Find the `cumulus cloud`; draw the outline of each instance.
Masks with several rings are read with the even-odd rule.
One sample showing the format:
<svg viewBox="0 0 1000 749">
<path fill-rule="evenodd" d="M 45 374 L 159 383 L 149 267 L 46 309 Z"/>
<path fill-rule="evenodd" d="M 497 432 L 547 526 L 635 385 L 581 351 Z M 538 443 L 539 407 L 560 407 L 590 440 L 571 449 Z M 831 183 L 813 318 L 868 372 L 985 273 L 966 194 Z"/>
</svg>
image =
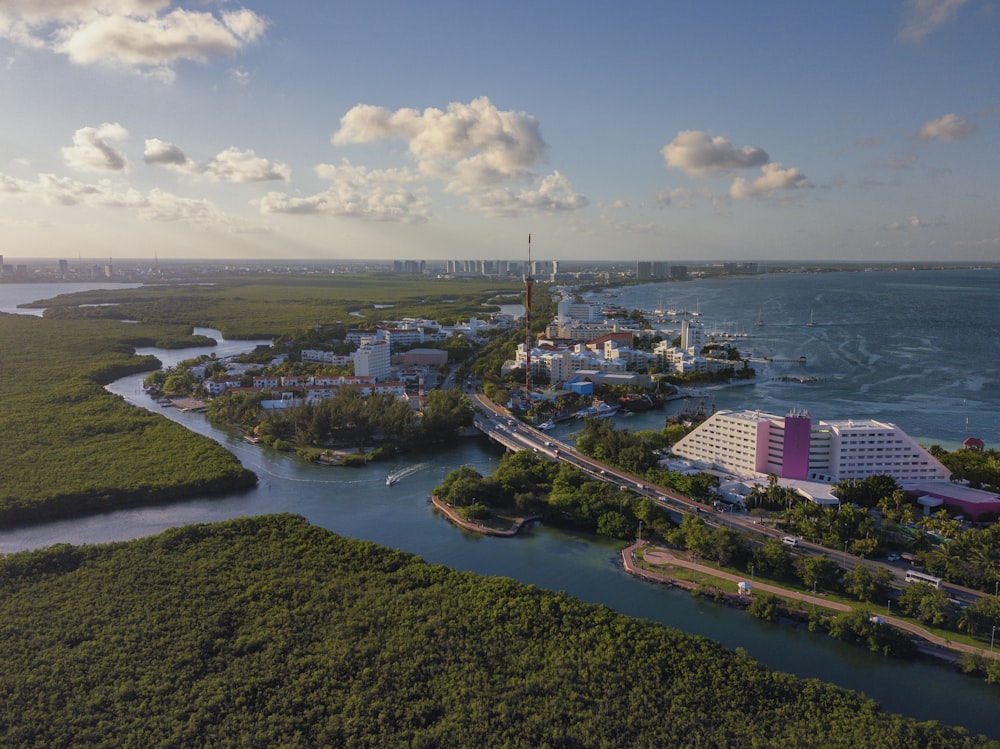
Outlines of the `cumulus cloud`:
<svg viewBox="0 0 1000 749">
<path fill-rule="evenodd" d="M 960 7 L 965 4 L 967 0 L 907 0 L 904 18 L 897 36 L 900 40 L 910 42 L 919 42 L 945 24 L 956 16 Z"/>
<path fill-rule="evenodd" d="M 185 198 L 156 188 L 145 193 L 133 188 L 118 189 L 107 180 L 89 183 L 47 173 L 39 174 L 35 181 L 22 180 L 0 173 L 0 200 L 29 201 L 34 200 L 57 206 L 93 208 L 130 211 L 140 220 L 163 222 L 183 222 L 228 231 L 244 231 L 248 228 L 245 221 L 225 213 L 208 200 Z"/>
<path fill-rule="evenodd" d="M 242 150 L 230 147 L 217 155 L 205 164 L 203 170 L 204 174 L 214 181 L 241 182 L 288 181 L 291 176 L 290 168 L 283 163 L 270 161 L 256 155 L 252 149 Z"/>
<path fill-rule="evenodd" d="M 63 159 L 68 166 L 79 171 L 100 172 L 104 171 L 121 172 L 128 170 L 128 163 L 124 154 L 110 145 L 108 141 L 123 140 L 128 137 L 128 131 L 118 123 L 104 123 L 97 127 L 86 127 L 78 129 L 73 136 L 73 145 L 62 149 Z"/>
<path fill-rule="evenodd" d="M 345 114 L 331 140 L 334 145 L 363 144 L 392 139 L 405 142 L 418 174 L 427 179 L 443 180 L 447 192 L 465 197 L 471 207 L 493 215 L 514 215 L 522 211 L 551 212 L 575 210 L 588 204 L 587 198 L 575 192 L 566 178 L 557 171 L 543 177 L 534 171 L 547 150 L 537 120 L 526 113 L 500 110 L 486 97 L 479 97 L 468 103 L 452 102 L 445 109 L 429 108 L 422 111 L 410 108 L 392 110 L 360 103 Z"/>
<path fill-rule="evenodd" d="M 192 171 L 196 170 L 196 165 L 177 145 L 155 138 L 145 140 L 144 160 L 146 164 L 163 166 L 184 171 Z"/>
<path fill-rule="evenodd" d="M 499 110 L 484 96 L 467 103 L 452 102 L 445 111 L 431 107 L 422 112 L 408 108 L 392 111 L 369 105 L 358 105 L 342 116 L 340 129 L 331 137 L 334 144 L 368 143 L 385 139 L 403 139 L 422 172 L 432 176 L 454 179 L 459 189 L 475 189 L 513 179 L 531 178 L 533 165 L 542 158 L 546 147 L 536 119 L 526 114 Z"/>
<path fill-rule="evenodd" d="M 806 177 L 796 168 L 785 168 L 778 162 L 763 165 L 761 169 L 761 176 L 751 181 L 744 178 L 736 178 L 731 185 L 729 193 L 733 199 L 743 199 L 770 196 L 779 191 L 786 191 L 806 188 L 811 186 Z"/>
<path fill-rule="evenodd" d="M 707 133 L 695 130 L 679 131 L 673 141 L 664 146 L 661 152 L 668 166 L 682 170 L 690 176 L 704 176 L 727 171 L 752 168 L 766 164 L 771 160 L 764 148 L 746 146 L 739 149 L 720 136 L 712 137 Z"/>
<path fill-rule="evenodd" d="M 538 189 L 534 190 L 527 189 L 518 191 L 500 187 L 480 191 L 470 197 L 470 205 L 484 214 L 490 216 L 516 216 L 526 211 L 549 214 L 569 212 L 586 207 L 590 203 L 586 197 L 575 192 L 569 180 L 563 175 L 556 171 L 541 180 Z"/>
<path fill-rule="evenodd" d="M 147 164 L 161 166 L 186 173 L 202 175 L 214 181 L 240 183 L 270 181 L 288 181 L 291 177 L 291 169 L 285 164 L 258 157 L 252 149 L 242 150 L 230 147 L 204 163 L 198 163 L 188 157 L 181 148 L 174 144 L 154 138 L 146 140 L 144 158 Z"/>
<path fill-rule="evenodd" d="M 963 118 L 953 113 L 949 113 L 935 120 L 931 120 L 924 123 L 919 132 L 918 137 L 925 140 L 938 140 L 946 142 L 953 142 L 961 140 L 970 135 L 976 129 L 973 125 Z"/>
<path fill-rule="evenodd" d="M 262 37 L 268 25 L 266 19 L 247 9 L 222 12 L 218 17 L 209 12 L 197 12 L 173 7 L 173 0 L 55 0 L 48 2 L 33 0 L 5 0 L 0 9 L 0 37 L 6 37 L 19 45 L 61 53 L 76 65 L 99 65 L 141 74 L 168 82 L 174 79 L 174 65 L 181 60 L 203 62 L 214 56 L 233 56 Z"/>
<path fill-rule="evenodd" d="M 429 200 L 404 186 L 419 179 L 407 170 L 371 170 L 345 162 L 339 166 L 321 165 L 316 168 L 317 176 L 335 182 L 328 190 L 308 196 L 293 196 L 271 191 L 257 203 L 259 210 L 266 214 L 324 215 L 380 222 L 424 223 L 429 212 Z"/>
</svg>

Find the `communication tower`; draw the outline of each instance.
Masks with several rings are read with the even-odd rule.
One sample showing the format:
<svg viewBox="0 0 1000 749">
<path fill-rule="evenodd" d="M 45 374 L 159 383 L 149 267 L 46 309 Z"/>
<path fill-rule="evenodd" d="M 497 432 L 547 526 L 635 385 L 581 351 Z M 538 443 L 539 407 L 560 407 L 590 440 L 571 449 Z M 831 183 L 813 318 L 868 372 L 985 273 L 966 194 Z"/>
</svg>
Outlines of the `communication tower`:
<svg viewBox="0 0 1000 749">
<path fill-rule="evenodd" d="M 531 316 L 531 295 L 533 283 L 531 257 L 531 236 L 529 232 L 528 239 L 528 260 L 526 272 L 524 276 L 525 293 L 526 297 L 525 306 L 525 347 L 526 361 L 525 384 L 525 395 L 528 408 L 531 404 L 531 357 L 532 339 Z"/>
</svg>

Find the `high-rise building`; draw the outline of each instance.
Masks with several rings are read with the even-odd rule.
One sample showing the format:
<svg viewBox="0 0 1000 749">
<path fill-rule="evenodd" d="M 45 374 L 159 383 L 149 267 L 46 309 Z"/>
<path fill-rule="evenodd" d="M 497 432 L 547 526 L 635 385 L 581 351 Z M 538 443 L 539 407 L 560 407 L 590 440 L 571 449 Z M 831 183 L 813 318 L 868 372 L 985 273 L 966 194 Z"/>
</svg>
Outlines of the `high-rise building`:
<svg viewBox="0 0 1000 749">
<path fill-rule="evenodd" d="M 390 355 L 390 345 L 388 341 L 382 340 L 371 340 L 362 344 L 352 355 L 355 367 L 355 375 L 373 377 L 377 380 L 383 380 L 388 378 L 391 372 Z"/>
<path fill-rule="evenodd" d="M 696 355 L 701 353 L 702 348 L 705 346 L 704 331 L 704 327 L 701 322 L 688 319 L 683 319 L 681 324 L 680 339 L 680 348 Z"/>
<path fill-rule="evenodd" d="M 780 478 L 832 483 L 848 479 L 862 479 L 875 475 L 888 475 L 904 487 L 922 481 L 948 481 L 951 473 L 926 450 L 894 424 L 868 419 L 814 421 L 806 411 L 794 411 L 784 417 L 755 411 L 723 411 L 717 412 L 692 432 L 677 442 L 672 449 L 676 455 L 743 476 L 758 476 L 772 474 Z"/>
</svg>

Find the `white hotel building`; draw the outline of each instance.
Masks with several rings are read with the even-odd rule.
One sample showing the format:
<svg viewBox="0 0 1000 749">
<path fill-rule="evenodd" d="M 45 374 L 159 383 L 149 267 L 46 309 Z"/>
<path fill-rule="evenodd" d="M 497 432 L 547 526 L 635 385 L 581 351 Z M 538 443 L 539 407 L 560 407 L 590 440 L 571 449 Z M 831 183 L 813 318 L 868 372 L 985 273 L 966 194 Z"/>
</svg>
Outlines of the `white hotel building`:
<svg viewBox="0 0 1000 749">
<path fill-rule="evenodd" d="M 774 474 L 777 478 L 829 484 L 848 479 L 862 479 L 874 475 L 889 475 L 904 488 L 926 481 L 948 481 L 951 473 L 921 446 L 894 424 L 867 419 L 827 421 L 813 421 L 807 412 L 793 412 L 784 417 L 749 410 L 733 411 L 723 410 L 714 414 L 700 426 L 673 446 L 674 454 L 699 464 L 748 478 Z"/>
</svg>

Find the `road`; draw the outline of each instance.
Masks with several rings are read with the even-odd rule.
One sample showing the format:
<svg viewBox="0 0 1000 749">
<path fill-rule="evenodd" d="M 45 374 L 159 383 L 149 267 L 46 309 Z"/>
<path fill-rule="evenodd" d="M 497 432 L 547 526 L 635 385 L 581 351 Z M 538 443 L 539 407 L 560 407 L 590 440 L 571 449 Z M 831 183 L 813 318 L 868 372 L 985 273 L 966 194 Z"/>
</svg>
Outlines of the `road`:
<svg viewBox="0 0 1000 749">
<path fill-rule="evenodd" d="M 468 395 L 476 408 L 475 427 L 510 450 L 529 450 L 548 459 L 570 463 L 592 478 L 614 484 L 637 495 L 651 498 L 667 510 L 676 522 L 685 514 L 697 514 L 707 525 L 726 527 L 763 539 L 770 538 L 782 539 L 786 535 L 783 531 L 769 526 L 746 514 L 721 511 L 704 505 L 667 488 L 651 484 L 647 481 L 577 451 L 575 447 L 515 418 L 505 409 L 497 405 L 481 393 L 469 391 Z M 799 556 L 827 555 L 848 571 L 863 561 L 868 566 L 885 568 L 894 576 L 896 587 L 904 587 L 907 565 L 862 559 L 844 551 L 834 550 L 797 538 L 795 552 Z M 954 586 L 941 586 L 951 598 L 968 601 L 983 596 L 981 592 Z"/>
</svg>

